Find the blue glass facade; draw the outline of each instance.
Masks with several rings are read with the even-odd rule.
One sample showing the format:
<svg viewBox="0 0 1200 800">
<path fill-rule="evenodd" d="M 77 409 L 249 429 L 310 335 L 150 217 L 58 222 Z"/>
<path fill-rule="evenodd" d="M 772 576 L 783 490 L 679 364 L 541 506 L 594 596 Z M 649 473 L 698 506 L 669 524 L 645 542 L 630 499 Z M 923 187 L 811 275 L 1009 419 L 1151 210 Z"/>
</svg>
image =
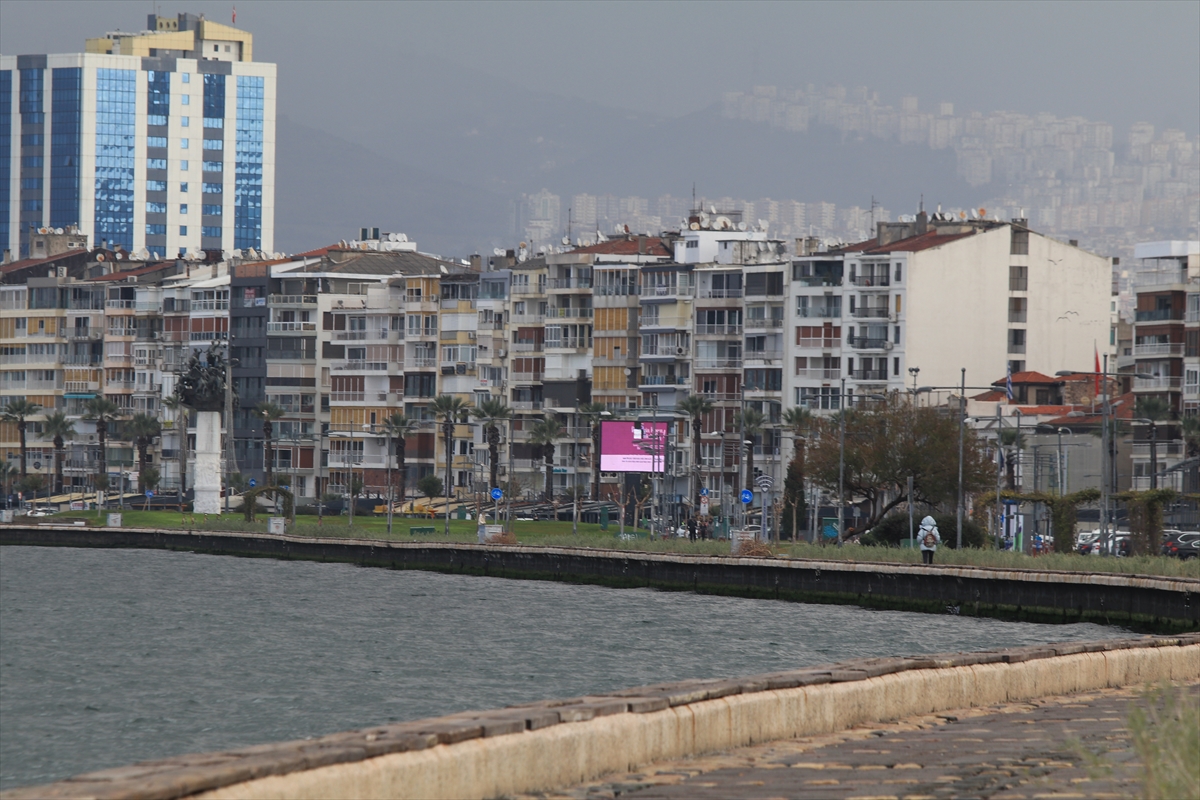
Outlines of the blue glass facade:
<svg viewBox="0 0 1200 800">
<path fill-rule="evenodd" d="M 12 96 L 12 81 L 13 75 L 11 70 L 2 70 L 0 74 L 0 247 L 7 248 L 10 240 L 10 211 L 12 199 L 10 189 L 12 179 L 11 170 L 12 144 L 12 116 L 11 112 Z"/>
<path fill-rule="evenodd" d="M 237 81 L 237 103 L 234 208 L 234 248 L 261 248 L 262 220 L 264 81 L 262 77 L 238 76 Z"/>
<path fill-rule="evenodd" d="M 117 243 L 130 250 L 133 246 L 133 229 L 136 92 L 137 70 L 97 69 L 96 114 L 95 221 L 94 241 L 108 240 L 110 247 Z"/>
<path fill-rule="evenodd" d="M 44 225 L 44 187 L 41 182 L 33 183 L 34 179 L 41 179 L 44 175 L 45 142 L 44 85 L 45 69 L 38 67 L 18 69 L 20 80 L 18 106 L 20 116 L 21 148 L 21 177 L 23 187 L 20 191 L 19 232 L 19 249 L 22 257 L 29 256 L 29 230 Z"/>
<path fill-rule="evenodd" d="M 44 124 L 44 70 L 40 68 L 20 69 L 21 82 L 19 104 L 19 109 L 23 122 L 29 124 Z"/>
<path fill-rule="evenodd" d="M 203 115 L 205 119 L 205 125 L 208 126 L 208 119 L 214 119 L 223 120 L 225 115 L 225 75 L 215 74 L 204 74 Z"/>
<path fill-rule="evenodd" d="M 78 68 L 54 68 L 52 74 L 51 119 L 50 227 L 62 227 L 80 224 L 80 171 L 82 104 L 82 70 Z"/>
<path fill-rule="evenodd" d="M 148 125 L 166 125 L 168 120 L 170 105 L 170 72 L 151 70 L 147 72 L 148 82 L 147 105 Z"/>
</svg>

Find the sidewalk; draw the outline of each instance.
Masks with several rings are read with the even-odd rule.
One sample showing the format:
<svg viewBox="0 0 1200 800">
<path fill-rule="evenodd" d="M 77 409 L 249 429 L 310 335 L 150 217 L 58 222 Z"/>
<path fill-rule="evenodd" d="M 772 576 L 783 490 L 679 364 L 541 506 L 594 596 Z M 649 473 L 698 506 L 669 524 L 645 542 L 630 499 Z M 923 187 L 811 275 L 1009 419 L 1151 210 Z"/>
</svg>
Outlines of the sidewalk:
<svg viewBox="0 0 1200 800">
<path fill-rule="evenodd" d="M 645 800 L 664 798 L 859 798 L 1021 798 L 1115 798 L 1140 796 L 1140 769 L 1125 726 L 1130 702 L 1138 696 L 1138 689 L 1119 689 L 967 710 L 862 727 L 835 734 L 772 743 L 697 758 L 653 765 L 643 770 L 555 792 L 522 796 L 532 798 L 635 798 Z M 1080 755 L 1080 745 L 1090 753 L 1103 753 L 1103 765 L 1087 764 Z M 1200 692 L 1200 684 L 1193 684 L 1188 691 Z"/>
</svg>

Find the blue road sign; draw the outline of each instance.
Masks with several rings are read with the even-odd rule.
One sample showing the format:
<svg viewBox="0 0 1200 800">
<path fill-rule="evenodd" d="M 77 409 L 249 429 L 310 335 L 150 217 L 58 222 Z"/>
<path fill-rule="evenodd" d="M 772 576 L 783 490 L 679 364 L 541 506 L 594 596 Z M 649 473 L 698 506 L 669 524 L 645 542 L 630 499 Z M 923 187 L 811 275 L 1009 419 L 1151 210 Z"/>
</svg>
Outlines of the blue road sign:
<svg viewBox="0 0 1200 800">
<path fill-rule="evenodd" d="M 503 491 L 499 488 L 492 488 L 490 493 L 491 499 L 499 501 L 503 496 Z"/>
<path fill-rule="evenodd" d="M 256 480 L 256 479 L 251 478 L 249 481 L 249 485 L 252 489 L 253 488 L 257 485 Z"/>
<path fill-rule="evenodd" d="M 704 497 L 708 497 L 709 495 L 709 490 L 706 488 L 702 488 L 700 492 L 701 496 Z"/>
<path fill-rule="evenodd" d="M 752 502 L 753 497 L 753 493 L 748 489 L 744 489 L 741 493 L 741 500 L 744 504 L 748 504 Z"/>
<path fill-rule="evenodd" d="M 146 490 L 144 495 L 148 498 L 152 498 L 154 496 L 154 492 L 151 490 Z"/>
</svg>

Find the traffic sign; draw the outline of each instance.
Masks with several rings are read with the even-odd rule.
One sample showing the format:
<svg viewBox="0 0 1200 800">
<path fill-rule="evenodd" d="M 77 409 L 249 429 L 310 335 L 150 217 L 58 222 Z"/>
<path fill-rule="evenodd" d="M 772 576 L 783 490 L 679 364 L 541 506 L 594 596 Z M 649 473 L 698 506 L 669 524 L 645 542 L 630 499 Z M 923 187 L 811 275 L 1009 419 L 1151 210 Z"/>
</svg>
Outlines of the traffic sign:
<svg viewBox="0 0 1200 800">
<path fill-rule="evenodd" d="M 741 500 L 744 504 L 748 504 L 752 502 L 753 498 L 753 493 L 748 489 L 744 489 L 741 493 Z"/>
<path fill-rule="evenodd" d="M 771 488 L 773 484 L 773 479 L 767 475 L 759 475 L 756 479 L 756 485 L 760 490 L 765 491 Z"/>
<path fill-rule="evenodd" d="M 256 487 L 257 484 L 256 479 L 251 478 L 249 481 L 249 486 L 252 488 Z"/>
<path fill-rule="evenodd" d="M 151 490 L 146 490 L 144 494 L 147 498 L 151 498 L 154 496 L 154 492 Z"/>
<path fill-rule="evenodd" d="M 499 488 L 495 487 L 490 490 L 490 495 L 492 499 L 497 501 L 503 498 L 503 491 Z"/>
<path fill-rule="evenodd" d="M 708 497 L 709 495 L 709 490 L 706 488 L 701 488 L 700 493 L 701 497 Z"/>
</svg>

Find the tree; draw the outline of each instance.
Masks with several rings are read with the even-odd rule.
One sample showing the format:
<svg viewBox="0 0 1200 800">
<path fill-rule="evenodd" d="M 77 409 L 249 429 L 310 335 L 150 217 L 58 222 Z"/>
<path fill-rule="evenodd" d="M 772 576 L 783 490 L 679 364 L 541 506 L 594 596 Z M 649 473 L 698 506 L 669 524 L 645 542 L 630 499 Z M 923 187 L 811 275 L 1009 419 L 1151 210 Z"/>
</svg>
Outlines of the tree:
<svg viewBox="0 0 1200 800">
<path fill-rule="evenodd" d="M 798 406 L 786 410 L 783 415 L 783 421 L 786 427 L 793 432 L 794 440 L 794 452 L 785 476 L 783 497 L 784 511 L 783 527 L 791 527 L 793 540 L 797 539 L 798 520 L 804 516 L 806 502 L 804 482 L 805 474 L 806 436 L 813 422 L 813 416 L 810 409 Z"/>
<path fill-rule="evenodd" d="M 399 501 L 402 505 L 406 497 L 406 438 L 416 432 L 419 423 L 417 420 L 411 419 L 402 413 L 396 412 L 383 421 L 382 428 L 388 439 L 388 455 L 389 467 L 393 440 L 394 440 L 397 459 L 397 470 L 400 474 L 400 484 Z"/>
<path fill-rule="evenodd" d="M 1193 493 L 1200 491 L 1200 417 L 1192 416 L 1185 416 L 1181 422 L 1182 435 L 1187 458 L 1190 463 L 1188 470 L 1189 476 L 1189 484 L 1186 492 Z"/>
<path fill-rule="evenodd" d="M 48 438 L 52 440 L 55 452 L 54 481 L 54 492 L 60 495 L 63 491 L 63 465 L 65 440 L 75 437 L 74 421 L 69 418 L 65 412 L 56 411 L 47 415 L 42 428 L 42 439 Z"/>
<path fill-rule="evenodd" d="M 740 442 L 738 447 L 747 447 L 745 481 L 742 488 L 750 488 L 753 484 L 754 450 L 754 440 L 762 434 L 765 428 L 766 418 L 762 412 L 752 408 L 747 408 L 735 415 L 735 427 L 740 431 L 744 441 Z M 746 440 L 752 443 L 746 446 Z"/>
<path fill-rule="evenodd" d="M 255 406 L 253 414 L 263 420 L 262 428 L 264 439 L 264 487 L 273 486 L 273 422 L 283 417 L 285 413 L 281 407 L 268 401 L 262 401 Z"/>
<path fill-rule="evenodd" d="M 19 474 L 19 470 L 6 460 L 0 463 L 0 480 L 3 484 L 4 492 L 5 507 L 8 508 L 8 499 L 12 492 L 12 481 Z"/>
<path fill-rule="evenodd" d="M 442 495 L 443 489 L 443 484 L 441 479 L 434 473 L 429 473 L 418 480 L 417 485 L 418 490 L 429 499 Z"/>
<path fill-rule="evenodd" d="M 143 493 L 157 489 L 161 479 L 160 471 L 152 465 L 139 469 L 139 488 Z M 149 496 L 146 496 L 144 509 L 149 511 Z"/>
<path fill-rule="evenodd" d="M 695 513 L 699 514 L 701 485 L 702 481 L 700 471 L 700 467 L 702 459 L 701 452 L 702 417 L 713 410 L 713 404 L 708 398 L 698 394 L 691 394 L 677 405 L 677 410 L 691 417 L 692 439 L 692 456 L 695 475 L 694 505 Z"/>
<path fill-rule="evenodd" d="M 109 483 L 107 455 L 107 437 L 110 423 L 120 418 L 123 411 L 116 404 L 102 396 L 97 396 L 88 400 L 84 405 L 85 413 L 82 417 L 86 420 L 95 421 L 99 448 L 98 471 L 96 477 L 96 487 L 98 491 L 107 491 Z"/>
<path fill-rule="evenodd" d="M 875 405 L 868 409 L 844 409 L 846 431 L 844 484 L 847 497 L 865 500 L 871 508 L 866 526 L 870 528 L 891 510 L 906 501 L 907 479 L 913 477 L 913 502 L 931 506 L 954 505 L 957 496 L 959 419 L 934 407 L 915 407 L 894 396 L 889 402 Z M 808 448 L 807 465 L 814 480 L 832 491 L 839 486 L 839 418 L 834 416 L 817 420 L 813 425 L 815 444 Z M 995 484 L 994 467 L 973 431 L 967 429 L 964 434 L 963 480 L 965 492 L 982 491 Z"/>
<path fill-rule="evenodd" d="M 161 424 L 157 418 L 145 413 L 137 413 L 125 425 L 125 435 L 132 439 L 138 452 L 138 467 L 140 473 L 149 467 L 149 448 L 153 441 L 161 432 Z M 142 487 L 143 491 L 148 487 Z"/>
<path fill-rule="evenodd" d="M 472 409 L 470 414 L 483 424 L 485 439 L 488 445 L 490 474 L 489 488 L 499 486 L 498 477 L 500 431 L 497 422 L 511 418 L 512 411 L 501 398 L 488 398 Z"/>
<path fill-rule="evenodd" d="M 1016 466 L 1019 460 L 1019 453 L 1024 449 L 1025 436 L 1019 429 L 1013 428 L 1008 429 L 1002 428 L 999 432 L 999 445 L 1003 450 L 1007 448 L 1015 449 L 1018 455 L 1014 456 L 1010 453 L 1004 457 L 1007 488 L 1011 491 L 1016 491 Z"/>
<path fill-rule="evenodd" d="M 19 441 L 20 463 L 19 472 L 23 479 L 27 474 L 27 418 L 37 414 L 43 407 L 24 398 L 16 398 L 9 401 L 0 414 L 0 418 L 5 422 L 16 425 Z"/>
<path fill-rule="evenodd" d="M 435 416 L 442 416 L 442 432 L 445 445 L 446 467 L 446 476 L 444 484 L 447 500 L 445 526 L 445 534 L 449 536 L 449 511 L 450 499 L 449 494 L 453 485 L 451 473 L 453 453 L 454 433 L 455 424 L 464 421 L 471 405 L 459 397 L 448 395 L 440 395 L 434 399 L 430 407 Z"/>
<path fill-rule="evenodd" d="M 600 497 L 600 425 L 601 419 L 607 412 L 607 406 L 602 403 L 590 402 L 579 405 L 577 409 L 578 413 L 588 419 L 591 426 L 592 452 L 592 479 L 593 487 L 592 491 L 593 499 L 598 501 Z"/>
<path fill-rule="evenodd" d="M 179 440 L 178 461 L 179 465 L 180 483 L 179 487 L 180 511 L 183 512 L 183 499 L 186 494 L 186 476 L 188 452 L 188 415 L 189 409 L 176 394 L 163 399 L 163 407 L 173 412 L 174 416 L 173 425 L 175 425 L 178 432 Z"/>
<path fill-rule="evenodd" d="M 1157 432 L 1157 423 L 1168 419 L 1171 411 L 1171 406 L 1166 400 L 1155 396 L 1149 396 L 1137 401 L 1135 409 L 1136 416 L 1150 421 L 1150 486 L 1152 490 L 1158 488 Z"/>
<path fill-rule="evenodd" d="M 554 415 L 548 414 L 542 419 L 535 423 L 531 433 L 530 440 L 536 452 L 543 456 L 545 467 L 545 478 L 544 501 L 551 502 L 553 498 L 553 469 L 555 449 L 555 444 L 564 432 L 562 425 Z"/>
</svg>

